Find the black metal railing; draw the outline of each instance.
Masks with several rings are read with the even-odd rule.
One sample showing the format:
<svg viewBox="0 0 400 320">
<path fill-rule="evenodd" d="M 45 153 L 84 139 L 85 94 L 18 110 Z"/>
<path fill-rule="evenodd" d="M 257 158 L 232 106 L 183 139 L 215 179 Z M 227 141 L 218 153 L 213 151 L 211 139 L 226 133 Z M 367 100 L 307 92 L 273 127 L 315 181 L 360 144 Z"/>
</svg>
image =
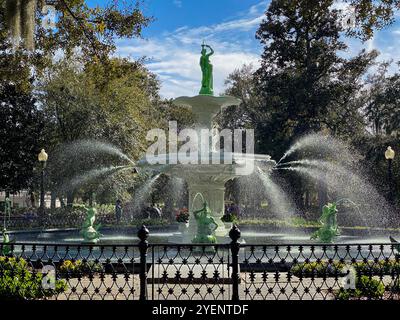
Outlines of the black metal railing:
<svg viewBox="0 0 400 320">
<path fill-rule="evenodd" d="M 90 300 L 102 299 L 155 300 L 288 300 L 375 299 L 396 300 L 400 298 L 400 265 L 399 246 L 391 244 L 378 244 L 338 245 L 332 244 L 300 245 L 256 245 L 240 243 L 240 230 L 234 225 L 229 234 L 231 242 L 224 244 L 153 244 L 148 242 L 149 231 L 143 226 L 138 233 L 138 243 L 126 245 L 95 245 L 20 243 L 0 245 L 0 298 L 25 299 Z"/>
</svg>

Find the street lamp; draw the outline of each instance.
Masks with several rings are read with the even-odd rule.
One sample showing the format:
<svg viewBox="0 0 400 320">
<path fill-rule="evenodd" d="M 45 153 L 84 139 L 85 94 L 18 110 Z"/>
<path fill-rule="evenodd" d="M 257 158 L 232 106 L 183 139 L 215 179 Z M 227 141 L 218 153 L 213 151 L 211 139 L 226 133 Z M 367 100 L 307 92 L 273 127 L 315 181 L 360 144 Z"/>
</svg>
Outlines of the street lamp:
<svg viewBox="0 0 400 320">
<path fill-rule="evenodd" d="M 393 182 L 392 167 L 392 162 L 395 156 L 395 151 L 390 147 L 392 146 L 388 146 L 386 151 L 385 152 L 385 157 L 388 162 L 388 173 L 389 193 L 389 200 L 392 205 L 394 202 Z"/>
<path fill-rule="evenodd" d="M 40 213 L 42 217 L 44 215 L 45 201 L 44 179 L 44 172 L 48 158 L 48 154 L 46 153 L 44 149 L 42 149 L 40 153 L 38 155 L 38 159 L 41 165 L 41 185 L 40 204 Z"/>
</svg>

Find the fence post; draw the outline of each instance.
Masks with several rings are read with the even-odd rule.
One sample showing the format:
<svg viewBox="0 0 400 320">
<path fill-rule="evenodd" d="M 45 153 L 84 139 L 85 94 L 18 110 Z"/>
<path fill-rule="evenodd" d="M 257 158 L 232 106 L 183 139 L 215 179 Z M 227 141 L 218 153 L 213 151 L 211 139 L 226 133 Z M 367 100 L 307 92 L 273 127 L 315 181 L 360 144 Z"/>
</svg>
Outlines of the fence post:
<svg viewBox="0 0 400 320">
<path fill-rule="evenodd" d="M 232 292 L 232 300 L 237 301 L 239 300 L 239 281 L 240 277 L 239 268 L 239 260 L 238 253 L 239 255 L 240 244 L 238 241 L 241 235 L 240 229 L 236 226 L 238 225 L 233 225 L 233 226 L 229 233 L 229 236 L 231 239 L 230 247 L 232 256 L 232 287 L 233 285 Z"/>
<path fill-rule="evenodd" d="M 147 254 L 149 245 L 147 239 L 149 235 L 149 231 L 145 225 L 143 225 L 139 230 L 137 234 L 137 235 L 140 240 L 139 244 L 140 258 L 140 270 L 139 274 L 140 282 L 140 300 L 147 300 L 147 263 L 146 258 L 147 260 Z"/>
</svg>

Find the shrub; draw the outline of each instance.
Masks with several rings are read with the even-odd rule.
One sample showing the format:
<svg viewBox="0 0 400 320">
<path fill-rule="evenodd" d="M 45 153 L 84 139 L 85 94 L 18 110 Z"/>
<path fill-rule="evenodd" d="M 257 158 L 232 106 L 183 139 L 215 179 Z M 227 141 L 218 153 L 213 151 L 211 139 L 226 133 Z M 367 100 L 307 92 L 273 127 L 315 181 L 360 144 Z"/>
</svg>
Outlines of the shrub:
<svg viewBox="0 0 400 320">
<path fill-rule="evenodd" d="M 382 297 L 385 291 L 385 287 L 382 281 L 377 280 L 364 275 L 356 280 L 356 289 L 348 289 L 346 290 L 342 288 L 337 292 L 336 297 L 339 300 L 348 300 L 352 298 L 358 298 L 365 297 L 373 299 L 378 299 Z"/>
<path fill-rule="evenodd" d="M 329 262 L 325 261 L 321 261 L 319 262 L 301 263 L 293 265 L 291 269 L 292 274 L 296 276 L 300 276 L 307 277 L 314 276 L 335 275 L 336 272 L 341 273 L 343 268 L 346 264 L 335 261 L 330 264 Z M 398 274 L 400 271 L 400 262 L 396 259 L 389 259 L 387 260 L 372 261 L 362 262 L 358 262 L 350 264 L 356 269 L 357 274 L 364 275 L 370 275 L 391 274 L 393 273 Z"/>
<path fill-rule="evenodd" d="M 55 285 L 55 289 L 43 289 L 42 282 L 44 275 L 41 273 L 33 270 L 24 259 L 20 258 L 0 256 L 0 299 L 24 300 L 39 299 L 52 296 L 66 291 L 67 287 L 66 282 L 62 280 L 56 280 Z"/>
<path fill-rule="evenodd" d="M 357 279 L 356 282 L 356 289 L 360 290 L 361 295 L 364 296 L 372 298 L 378 298 L 382 297 L 385 291 L 385 287 L 383 283 L 381 281 L 371 278 L 367 276 L 361 276 L 361 278 Z"/>
<path fill-rule="evenodd" d="M 97 263 L 93 261 L 84 262 L 80 260 L 73 261 L 71 260 L 65 260 L 60 267 L 60 274 L 63 276 L 67 275 L 70 276 L 78 276 L 84 274 L 90 274 L 102 272 L 104 271 L 104 267 L 101 263 Z"/>
<path fill-rule="evenodd" d="M 301 263 L 293 265 L 291 269 L 291 273 L 296 276 L 301 277 L 307 277 L 316 276 L 314 277 L 332 276 L 337 274 L 340 275 L 345 264 L 334 260 L 331 264 L 326 261 L 321 261 L 319 262 Z"/>
</svg>

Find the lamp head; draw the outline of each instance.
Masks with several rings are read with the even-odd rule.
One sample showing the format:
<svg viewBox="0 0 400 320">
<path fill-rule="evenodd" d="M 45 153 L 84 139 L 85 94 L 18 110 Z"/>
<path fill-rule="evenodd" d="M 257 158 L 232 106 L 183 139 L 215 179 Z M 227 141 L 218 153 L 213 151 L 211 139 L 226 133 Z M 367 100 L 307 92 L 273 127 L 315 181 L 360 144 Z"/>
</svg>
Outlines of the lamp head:
<svg viewBox="0 0 400 320">
<path fill-rule="evenodd" d="M 387 150 L 385 152 L 385 158 L 388 160 L 393 160 L 395 156 L 395 151 L 390 147 L 392 146 L 388 146 Z"/>
<path fill-rule="evenodd" d="M 42 149 L 38 156 L 38 158 L 39 162 L 43 162 L 42 163 L 47 161 L 48 159 L 48 155 L 45 151 L 45 149 Z"/>
</svg>

